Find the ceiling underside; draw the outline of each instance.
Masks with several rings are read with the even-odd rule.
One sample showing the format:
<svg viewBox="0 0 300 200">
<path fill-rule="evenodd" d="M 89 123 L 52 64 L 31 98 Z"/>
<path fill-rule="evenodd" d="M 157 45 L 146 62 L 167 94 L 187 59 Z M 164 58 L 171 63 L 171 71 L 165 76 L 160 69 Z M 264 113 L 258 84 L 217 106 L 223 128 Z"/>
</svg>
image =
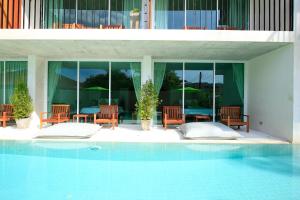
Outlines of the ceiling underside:
<svg viewBox="0 0 300 200">
<path fill-rule="evenodd" d="M 141 59 L 144 55 L 151 56 L 155 59 L 184 59 L 207 60 L 248 60 L 290 44 L 286 42 L 231 42 L 209 41 L 140 41 L 132 41 L 128 40 L 120 41 L 98 40 L 2 40 L 0 43 L 0 59 L 9 58 L 24 58 L 29 55 L 33 55 L 50 58 L 64 59 L 62 58 L 73 59 L 77 58 L 84 59 Z"/>
</svg>

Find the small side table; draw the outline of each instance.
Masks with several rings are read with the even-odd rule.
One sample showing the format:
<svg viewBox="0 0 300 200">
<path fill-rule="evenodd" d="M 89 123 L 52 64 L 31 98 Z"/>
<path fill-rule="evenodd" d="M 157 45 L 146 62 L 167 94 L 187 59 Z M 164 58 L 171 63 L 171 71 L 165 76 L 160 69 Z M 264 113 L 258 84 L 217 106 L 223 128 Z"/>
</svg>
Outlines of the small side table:
<svg viewBox="0 0 300 200">
<path fill-rule="evenodd" d="M 77 115 L 73 115 L 73 122 L 75 122 L 75 120 L 79 120 L 80 122 L 80 119 L 84 119 L 85 124 L 87 121 L 87 119 L 88 115 L 84 114 L 75 114 Z"/>
<path fill-rule="evenodd" d="M 196 115 L 195 118 L 196 122 L 200 121 L 198 120 L 210 121 L 210 116 L 208 115 Z"/>
</svg>

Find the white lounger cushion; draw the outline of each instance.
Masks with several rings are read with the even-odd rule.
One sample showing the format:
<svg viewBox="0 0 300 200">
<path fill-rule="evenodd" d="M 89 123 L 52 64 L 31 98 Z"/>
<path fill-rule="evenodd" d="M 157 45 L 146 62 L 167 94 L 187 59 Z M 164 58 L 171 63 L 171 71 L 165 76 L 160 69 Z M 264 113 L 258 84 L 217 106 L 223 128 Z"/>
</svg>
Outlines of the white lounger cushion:
<svg viewBox="0 0 300 200">
<path fill-rule="evenodd" d="M 237 132 L 229 127 L 220 123 L 208 122 L 193 122 L 191 123 L 187 123 L 180 126 L 179 128 L 183 134 L 184 137 L 189 138 L 193 138 L 197 139 L 201 138 L 206 139 L 236 139 L 242 136 Z"/>
<path fill-rule="evenodd" d="M 98 131 L 100 130 L 101 126 L 92 124 L 84 123 L 61 123 L 49 127 L 47 128 L 43 128 L 35 138 L 84 138 L 88 138 L 90 137 Z"/>
</svg>

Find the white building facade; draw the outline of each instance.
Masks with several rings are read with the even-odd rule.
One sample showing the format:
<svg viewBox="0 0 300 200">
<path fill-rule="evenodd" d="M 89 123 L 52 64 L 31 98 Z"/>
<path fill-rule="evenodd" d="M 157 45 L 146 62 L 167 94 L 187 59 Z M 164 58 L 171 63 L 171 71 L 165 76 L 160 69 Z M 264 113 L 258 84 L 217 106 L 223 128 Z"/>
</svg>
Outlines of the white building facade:
<svg viewBox="0 0 300 200">
<path fill-rule="evenodd" d="M 37 113 L 51 109 L 51 104 L 62 103 L 71 105 L 72 114 L 97 112 L 99 104 L 119 104 L 121 123 L 130 124 L 136 123 L 137 117 L 134 110 L 141 86 L 148 79 L 152 80 L 162 102 L 157 111 L 157 119 L 155 123 L 160 124 L 161 106 L 166 105 L 181 105 L 186 115 L 203 114 L 210 115 L 212 120 L 218 121 L 218 110 L 223 106 L 240 106 L 245 113 L 250 115 L 251 128 L 296 143 L 300 143 L 300 2 L 295 0 L 216 0 L 212 1 L 198 0 L 191 1 L 187 0 L 174 1 L 170 0 L 125 0 L 121 1 L 111 0 L 60 0 L 12 1 L 2 0 L 0 18 L 0 103 L 8 103 L 17 80 L 26 79 Z M 188 121 L 192 121 L 193 117 L 188 117 Z"/>
</svg>

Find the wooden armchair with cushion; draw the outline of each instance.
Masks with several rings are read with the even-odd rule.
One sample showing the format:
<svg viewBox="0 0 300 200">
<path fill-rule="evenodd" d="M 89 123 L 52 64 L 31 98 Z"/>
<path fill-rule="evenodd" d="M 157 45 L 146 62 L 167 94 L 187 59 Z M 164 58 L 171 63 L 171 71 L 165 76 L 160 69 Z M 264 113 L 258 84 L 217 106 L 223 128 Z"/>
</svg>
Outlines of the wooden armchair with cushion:
<svg viewBox="0 0 300 200">
<path fill-rule="evenodd" d="M 241 108 L 237 106 L 225 106 L 220 108 L 220 112 L 219 112 L 221 123 L 222 123 L 228 126 L 236 126 L 239 128 L 242 126 L 246 126 L 247 128 L 247 132 L 249 132 L 250 126 L 249 115 L 242 115 L 241 112 Z M 246 120 L 243 119 L 246 117 Z"/>
<path fill-rule="evenodd" d="M 0 107 L 0 127 L 1 125 L 2 124 L 4 128 L 6 127 L 7 123 L 8 122 L 12 120 L 13 120 L 13 106 L 10 104 L 1 104 Z"/>
<path fill-rule="evenodd" d="M 70 121 L 70 105 L 62 104 L 54 104 L 56 105 L 52 105 L 51 113 L 45 112 L 41 112 L 40 115 L 40 128 L 42 128 L 44 122 L 49 123 L 56 124 Z M 46 116 L 46 118 L 42 118 L 44 117 L 45 114 Z"/>
<path fill-rule="evenodd" d="M 118 105 L 100 105 L 100 112 L 94 114 L 94 124 L 112 124 L 112 125 L 113 130 L 115 126 L 118 126 Z"/>
<path fill-rule="evenodd" d="M 185 123 L 185 117 L 183 113 L 182 112 L 182 107 L 180 106 L 163 106 L 163 115 L 162 120 L 163 126 L 166 130 L 168 124 L 169 125 L 177 125 Z"/>
</svg>

